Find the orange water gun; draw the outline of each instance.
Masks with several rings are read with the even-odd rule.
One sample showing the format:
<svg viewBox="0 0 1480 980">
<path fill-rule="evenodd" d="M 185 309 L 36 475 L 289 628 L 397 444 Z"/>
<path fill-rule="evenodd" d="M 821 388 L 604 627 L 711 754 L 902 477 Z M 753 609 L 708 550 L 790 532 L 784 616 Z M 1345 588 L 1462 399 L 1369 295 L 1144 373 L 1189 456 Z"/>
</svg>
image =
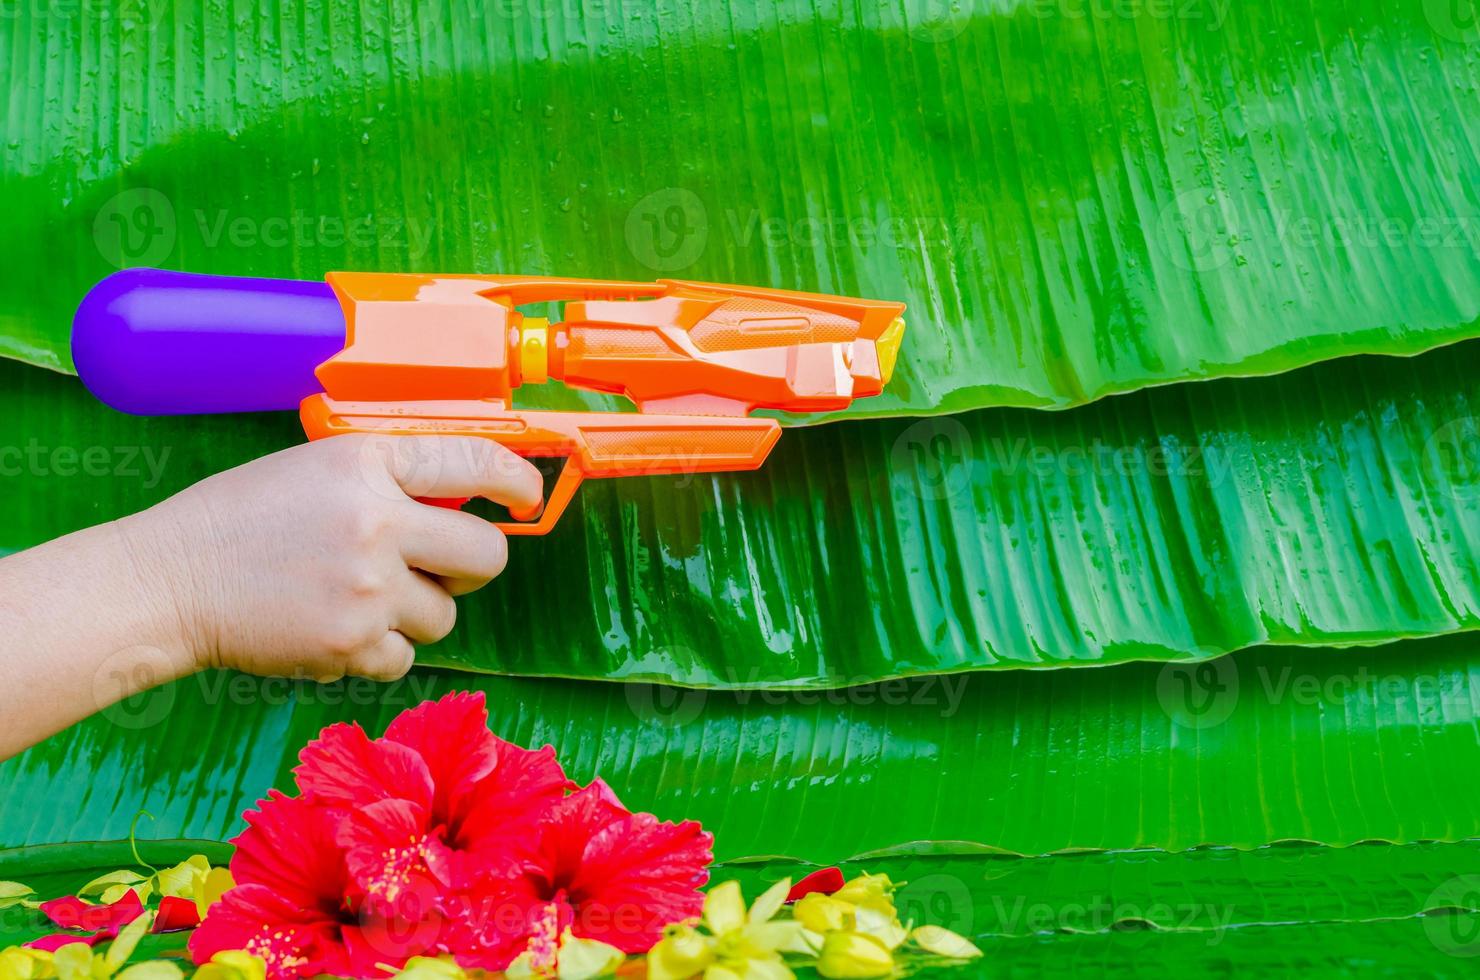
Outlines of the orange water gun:
<svg viewBox="0 0 1480 980">
<path fill-rule="evenodd" d="M 748 414 L 758 408 L 795 412 L 841 411 L 855 398 L 878 395 L 891 376 L 904 330 L 904 304 L 789 291 L 676 280 L 633 282 L 527 276 L 330 273 L 326 283 L 210 276 L 137 268 L 112 275 L 88 292 L 74 322 L 73 355 L 82 379 L 104 402 L 140 415 L 298 408 L 310 440 L 344 433 L 451 434 L 489 438 L 525 457 L 561 457 L 566 461 L 543 508 L 497 524 L 507 534 L 538 535 L 551 531 L 585 478 L 745 470 L 759 468 L 781 434 L 778 421 Z M 624 395 L 636 412 L 534 411 L 513 406 L 515 389 L 551 379 L 579 388 Z M 555 323 L 520 312 L 524 305 L 564 301 L 564 319 Z"/>
</svg>

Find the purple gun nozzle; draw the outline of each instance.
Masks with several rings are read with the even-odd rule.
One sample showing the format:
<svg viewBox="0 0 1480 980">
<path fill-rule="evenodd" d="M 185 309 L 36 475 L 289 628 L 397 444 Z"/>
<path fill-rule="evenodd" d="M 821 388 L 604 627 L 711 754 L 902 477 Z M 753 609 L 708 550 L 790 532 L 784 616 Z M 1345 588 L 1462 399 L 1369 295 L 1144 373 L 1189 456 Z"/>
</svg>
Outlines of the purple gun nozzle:
<svg viewBox="0 0 1480 980">
<path fill-rule="evenodd" d="M 93 287 L 80 304 L 73 323 L 72 354 L 81 380 L 95 396 L 117 410 L 138 415 L 154 415 L 296 410 L 303 398 L 321 390 L 313 370 L 342 349 L 347 335 L 342 309 L 331 287 L 325 282 L 218 276 L 138 268 L 113 273 Z"/>
</svg>

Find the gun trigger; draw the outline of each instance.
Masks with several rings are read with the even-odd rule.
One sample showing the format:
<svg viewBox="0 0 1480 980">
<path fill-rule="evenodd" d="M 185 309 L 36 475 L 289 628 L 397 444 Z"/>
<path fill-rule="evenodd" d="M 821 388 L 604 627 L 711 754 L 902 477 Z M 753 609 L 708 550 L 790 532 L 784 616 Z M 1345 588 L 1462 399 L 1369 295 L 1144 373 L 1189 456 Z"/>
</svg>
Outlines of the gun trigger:
<svg viewBox="0 0 1480 980">
<path fill-rule="evenodd" d="M 459 510 L 470 501 L 471 497 L 461 497 L 459 498 L 417 498 L 419 502 L 432 506 L 440 507 L 448 509 Z"/>
</svg>

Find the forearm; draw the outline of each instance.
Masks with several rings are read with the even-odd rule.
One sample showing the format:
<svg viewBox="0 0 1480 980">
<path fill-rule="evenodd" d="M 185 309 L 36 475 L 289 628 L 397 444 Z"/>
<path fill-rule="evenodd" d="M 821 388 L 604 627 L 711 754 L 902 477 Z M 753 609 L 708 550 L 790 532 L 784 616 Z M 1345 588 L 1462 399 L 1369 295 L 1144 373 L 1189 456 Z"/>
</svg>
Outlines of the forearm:
<svg viewBox="0 0 1480 980">
<path fill-rule="evenodd" d="M 163 583 L 170 573 L 160 565 L 167 548 L 147 513 L 87 529 L 0 560 L 0 719 L 0 758 L 8 757 L 36 741 L 122 699 L 192 672 L 196 668 L 180 609 Z"/>
</svg>

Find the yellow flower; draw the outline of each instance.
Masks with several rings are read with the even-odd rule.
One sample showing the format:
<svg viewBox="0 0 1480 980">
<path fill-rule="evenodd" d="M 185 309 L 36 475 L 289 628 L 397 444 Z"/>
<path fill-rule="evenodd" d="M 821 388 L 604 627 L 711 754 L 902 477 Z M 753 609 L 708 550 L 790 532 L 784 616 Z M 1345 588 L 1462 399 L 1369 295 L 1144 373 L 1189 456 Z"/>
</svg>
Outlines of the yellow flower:
<svg viewBox="0 0 1480 980">
<path fill-rule="evenodd" d="M 825 937 L 817 964 L 818 972 L 824 977 L 834 980 L 854 980 L 887 976 L 894 971 L 893 957 L 884 943 L 872 936 L 859 932 L 829 932 Z"/>
<path fill-rule="evenodd" d="M 855 906 L 851 903 L 839 900 L 831 896 L 820 893 L 811 893 L 801 898 L 793 907 L 793 913 L 796 919 L 814 933 L 851 930 L 855 922 Z"/>
<path fill-rule="evenodd" d="M 886 915 L 892 919 L 897 914 L 892 897 L 895 886 L 887 875 L 873 875 L 865 873 L 846 882 L 843 887 L 833 894 L 832 898 L 863 908 L 868 908 Z"/>
<path fill-rule="evenodd" d="M 17 905 L 28 905 L 35 908 L 34 896 L 35 892 L 31 887 L 15 881 L 0 880 L 0 910 Z"/>
<path fill-rule="evenodd" d="M 910 939 L 924 951 L 940 956 L 958 959 L 967 959 L 983 956 L 982 951 L 967 939 L 952 931 L 938 926 L 926 925 L 915 928 L 910 934 Z"/>
<path fill-rule="evenodd" d="M 190 897 L 194 900 L 199 917 L 203 920 L 210 908 L 228 891 L 234 886 L 234 880 L 229 870 L 224 867 L 212 867 L 205 874 L 196 876 L 192 880 Z"/>
<path fill-rule="evenodd" d="M 197 879 L 204 878 L 212 869 L 208 860 L 204 855 L 196 854 L 172 867 L 159 871 L 155 877 L 161 896 L 188 898 L 194 898 Z"/>
<path fill-rule="evenodd" d="M 648 980 L 685 980 L 704 971 L 714 960 L 713 940 L 688 925 L 676 924 L 665 927 L 664 936 L 652 949 L 647 957 Z"/>
<path fill-rule="evenodd" d="M 142 902 L 147 902 L 152 892 L 153 886 L 152 880 L 131 870 L 123 869 L 106 873 L 92 880 L 80 888 L 77 893 L 79 897 L 87 898 L 96 897 L 101 904 L 111 904 L 119 900 L 125 892 L 131 889 L 136 892 Z"/>
<path fill-rule="evenodd" d="M 117 974 L 117 980 L 180 980 L 184 972 L 175 964 L 159 961 L 142 963 L 119 972 L 130 957 L 138 943 L 152 923 L 153 915 L 147 913 L 136 918 L 121 930 L 104 953 L 96 953 L 84 943 L 71 943 L 63 946 L 54 953 L 52 959 L 59 980 L 109 980 Z"/>
<path fill-rule="evenodd" d="M 20 946 L 12 946 L 0 952 L 0 980 L 43 980 L 57 976 L 51 953 Z"/>
<path fill-rule="evenodd" d="M 193 976 L 193 980 L 266 980 L 266 962 L 260 957 L 241 950 L 226 950 L 215 953 L 209 962 L 199 967 Z"/>
<path fill-rule="evenodd" d="M 575 937 L 568 927 L 562 934 L 556 956 L 556 966 L 552 973 L 534 969 L 530 952 L 521 953 L 505 972 L 509 980 L 545 976 L 566 980 L 586 980 L 615 973 L 625 960 L 625 952 L 603 942 Z M 417 980 L 435 980 L 431 974 L 426 974 Z"/>
<path fill-rule="evenodd" d="M 868 935 L 880 940 L 889 949 L 895 949 L 906 940 L 908 933 L 899 922 L 892 898 L 893 884 L 887 876 L 864 874 L 848 882 L 837 892 L 831 895 L 815 893 L 804 896 L 794 907 L 794 917 L 812 933 L 855 932 Z"/>
<path fill-rule="evenodd" d="M 466 980 L 466 972 L 450 957 L 435 957 L 415 956 L 410 958 L 400 970 L 394 973 L 392 980 Z"/>
<path fill-rule="evenodd" d="M 730 880 L 710 890 L 705 899 L 702 921 L 714 938 L 708 939 L 691 929 L 672 930 L 648 958 L 651 980 L 676 980 L 702 971 L 706 980 L 791 980 L 793 974 L 782 958 L 783 952 L 811 952 L 802 923 L 790 920 L 774 921 L 774 916 L 783 907 L 791 882 L 786 878 L 771 887 L 747 909 L 738 883 Z"/>
</svg>

